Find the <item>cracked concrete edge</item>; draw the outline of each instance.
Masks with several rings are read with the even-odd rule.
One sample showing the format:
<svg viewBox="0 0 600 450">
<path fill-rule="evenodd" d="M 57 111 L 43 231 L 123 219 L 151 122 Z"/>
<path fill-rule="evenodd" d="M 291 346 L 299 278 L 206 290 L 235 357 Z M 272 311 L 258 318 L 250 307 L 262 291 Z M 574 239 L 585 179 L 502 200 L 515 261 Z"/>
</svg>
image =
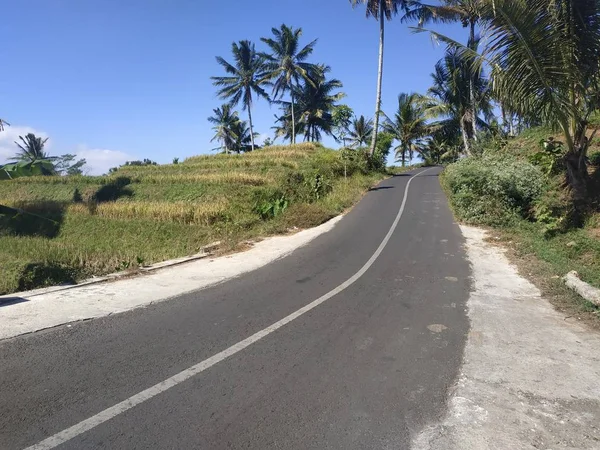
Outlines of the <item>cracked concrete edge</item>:
<svg viewBox="0 0 600 450">
<path fill-rule="evenodd" d="M 303 230 L 291 235 L 280 235 L 266 238 L 258 242 L 250 249 L 245 251 L 212 258 L 206 257 L 189 261 L 178 261 L 172 265 L 138 275 L 114 279 L 109 282 L 90 283 L 46 292 L 32 291 L 7 295 L 0 298 L 13 301 L 0 306 L 0 340 L 38 331 L 72 322 L 96 318 L 127 311 L 155 303 L 169 300 L 178 296 L 212 286 L 257 269 L 280 258 L 307 244 L 318 236 L 333 229 L 344 215 L 340 215 L 319 226 Z"/>
<path fill-rule="evenodd" d="M 600 335 L 580 324 L 570 323 L 543 298 L 537 288 L 518 274 L 516 267 L 509 262 L 502 249 L 485 241 L 486 232 L 476 227 L 460 226 L 466 241 L 467 254 L 472 266 L 473 285 L 468 304 L 468 313 L 471 323 L 458 380 L 450 390 L 446 414 L 438 423 L 434 423 L 414 435 L 412 448 L 417 450 L 524 449 L 600 449 L 600 426 L 596 423 L 600 413 L 600 365 Z"/>
</svg>

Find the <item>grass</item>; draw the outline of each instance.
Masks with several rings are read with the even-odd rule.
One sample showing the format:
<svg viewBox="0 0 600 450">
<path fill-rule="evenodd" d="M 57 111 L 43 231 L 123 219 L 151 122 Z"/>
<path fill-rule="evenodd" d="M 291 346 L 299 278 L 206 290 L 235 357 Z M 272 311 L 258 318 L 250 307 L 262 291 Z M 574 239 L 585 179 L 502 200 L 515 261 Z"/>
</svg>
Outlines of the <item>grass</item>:
<svg viewBox="0 0 600 450">
<path fill-rule="evenodd" d="M 487 148 L 483 158 L 465 160 L 448 167 L 441 179 L 456 217 L 462 222 L 489 227 L 508 250 L 512 259 L 519 267 L 521 273 L 535 283 L 542 292 L 556 307 L 569 314 L 600 328 L 600 309 L 580 297 L 565 286 L 561 278 L 570 271 L 576 270 L 582 279 L 600 289 L 600 214 L 591 214 L 583 227 L 576 228 L 567 220 L 565 214 L 568 196 L 560 173 L 548 174 L 541 172 L 530 163 L 530 157 L 540 151 L 540 142 L 550 137 L 561 138 L 548 129 L 534 128 L 509 141 L 503 149 Z M 595 142 L 592 152 L 599 145 Z"/>
<path fill-rule="evenodd" d="M 521 274 L 532 281 L 552 304 L 567 315 L 587 323 L 595 328 L 600 330 L 600 308 L 587 301 L 565 286 L 562 278 L 565 274 L 572 270 L 577 271 L 583 280 L 595 286 L 600 286 L 600 240 L 590 234 L 589 230 L 581 229 L 573 230 L 552 238 L 545 237 L 540 227 L 532 223 L 523 221 L 513 226 L 494 230 L 507 250 L 509 257 L 518 267 Z"/>
<path fill-rule="evenodd" d="M 364 173 L 357 167 L 348 167 L 349 176 L 344 178 L 338 153 L 312 144 L 301 144 L 293 146 L 277 146 L 242 155 L 205 155 L 189 158 L 182 163 L 157 166 L 127 166 L 109 176 L 93 177 L 32 177 L 0 182 L 0 205 L 11 206 L 35 215 L 0 208 L 0 294 L 77 280 L 196 253 L 202 246 L 217 240 L 222 242 L 223 251 L 233 250 L 246 240 L 318 225 L 342 212 L 359 200 L 366 190 L 386 175 L 381 173 Z M 267 208 L 273 202 L 286 203 L 284 210 Z"/>
</svg>

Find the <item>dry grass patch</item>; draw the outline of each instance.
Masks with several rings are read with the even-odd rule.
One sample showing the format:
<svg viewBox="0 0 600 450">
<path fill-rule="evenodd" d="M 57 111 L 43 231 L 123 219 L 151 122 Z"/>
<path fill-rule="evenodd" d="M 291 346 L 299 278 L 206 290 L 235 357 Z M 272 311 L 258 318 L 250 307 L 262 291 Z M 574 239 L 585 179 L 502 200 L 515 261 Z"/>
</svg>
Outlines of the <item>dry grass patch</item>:
<svg viewBox="0 0 600 450">
<path fill-rule="evenodd" d="M 69 206 L 68 211 L 71 213 L 97 215 L 102 217 L 114 219 L 135 219 L 139 218 L 187 224 L 195 224 L 210 225 L 226 217 L 229 202 L 221 201 L 220 202 L 202 203 L 196 204 L 184 202 L 115 202 L 95 204 L 74 204 Z"/>
</svg>

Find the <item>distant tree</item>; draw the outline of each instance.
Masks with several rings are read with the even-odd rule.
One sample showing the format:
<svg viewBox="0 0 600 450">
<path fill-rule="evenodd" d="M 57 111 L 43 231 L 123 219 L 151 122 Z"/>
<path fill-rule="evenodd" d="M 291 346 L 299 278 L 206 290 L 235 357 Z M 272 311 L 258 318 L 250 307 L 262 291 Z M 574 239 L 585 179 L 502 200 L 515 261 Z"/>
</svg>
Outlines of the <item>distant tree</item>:
<svg viewBox="0 0 600 450">
<path fill-rule="evenodd" d="M 354 115 L 353 111 L 348 105 L 343 104 L 334 106 L 332 113 L 332 118 L 335 137 L 338 142 L 341 141 L 343 146 L 346 147 L 346 137 L 349 132 L 349 128 L 352 122 L 352 118 Z"/>
<path fill-rule="evenodd" d="M 344 96 L 344 94 L 336 91 L 342 87 L 342 83 L 336 79 L 327 80 L 326 75 L 331 69 L 327 66 L 317 66 L 315 70 L 310 74 L 310 81 L 292 88 L 293 95 L 297 103 L 297 108 L 293 111 L 302 127 L 302 132 L 305 141 L 315 142 L 321 140 L 323 134 L 332 135 L 334 125 L 332 115 L 336 102 Z M 279 102 L 283 105 L 285 120 L 291 120 L 292 116 L 292 107 L 291 102 Z"/>
<path fill-rule="evenodd" d="M 173 164 L 175 165 L 179 163 L 179 159 L 178 157 L 174 157 L 172 161 L 172 165 Z"/>
<path fill-rule="evenodd" d="M 232 43 L 232 51 L 235 63 L 233 65 L 229 63 L 221 57 L 217 57 L 217 61 L 225 70 L 229 76 L 217 77 L 211 77 L 215 85 L 221 88 L 218 92 L 219 97 L 223 99 L 229 99 L 232 106 L 234 106 L 241 102 L 243 111 L 247 109 L 250 129 L 251 148 L 254 149 L 254 137 L 252 117 L 251 111 L 253 103 L 253 93 L 259 98 L 262 97 L 268 100 L 269 98 L 262 86 L 267 83 L 265 69 L 265 57 L 257 53 L 255 49 L 255 45 L 249 41 L 244 40 L 237 43 Z"/>
<path fill-rule="evenodd" d="M 429 118 L 439 120 L 431 125 L 439 127 L 456 128 L 457 123 L 462 134 L 464 148 L 467 155 L 472 153 L 471 142 L 474 138 L 472 120 L 477 120 L 481 126 L 486 127 L 486 122 L 480 117 L 473 118 L 471 94 L 473 92 L 479 111 L 487 119 L 492 117 L 493 109 L 490 98 L 490 89 L 488 80 L 484 78 L 483 73 L 479 71 L 478 76 L 472 79 L 472 64 L 461 51 L 455 48 L 450 48 L 443 59 L 438 62 L 432 75 L 433 85 L 428 91 L 426 113 Z"/>
<path fill-rule="evenodd" d="M 109 174 L 117 172 L 120 167 L 141 166 L 153 166 L 158 165 L 157 162 L 151 160 L 146 158 L 142 159 L 144 160 L 138 160 L 128 161 L 126 162 L 122 165 L 118 167 L 114 167 L 109 169 Z"/>
<path fill-rule="evenodd" d="M 213 116 L 209 117 L 208 121 L 214 125 L 213 130 L 215 133 L 210 142 L 216 141 L 220 143 L 220 147 L 217 149 L 222 149 L 226 154 L 234 150 L 238 139 L 236 126 L 240 121 L 237 112 L 232 110 L 232 106 L 229 104 L 223 104 L 222 106 L 213 110 Z"/>
<path fill-rule="evenodd" d="M 234 126 L 234 133 L 236 137 L 234 144 L 233 151 L 237 153 L 246 152 L 252 151 L 257 148 L 256 146 L 251 144 L 259 133 L 254 133 L 254 136 L 251 137 L 250 129 L 246 121 L 238 121 Z"/>
<path fill-rule="evenodd" d="M 16 155 L 11 160 L 15 162 L 27 161 L 32 162 L 39 160 L 46 160 L 50 161 L 56 159 L 56 157 L 52 157 L 45 152 L 44 148 L 48 138 L 42 139 L 44 138 L 38 137 L 32 133 L 28 133 L 25 137 L 19 136 L 21 143 L 15 140 L 15 143 L 19 149 Z"/>
<path fill-rule="evenodd" d="M 268 147 L 274 144 L 270 137 L 268 137 L 264 139 L 263 143 L 263 147 Z"/>
<path fill-rule="evenodd" d="M 403 20 L 417 19 L 420 27 L 429 22 L 443 23 L 456 22 L 461 23 L 464 27 L 469 29 L 469 35 L 467 47 L 474 52 L 476 51 L 479 43 L 476 33 L 476 27 L 481 22 L 486 0 L 446 0 L 440 5 L 429 5 L 419 2 L 415 2 L 412 9 L 406 14 Z M 475 119 L 478 115 L 477 108 L 477 80 L 481 75 L 478 68 L 474 65 L 470 65 L 468 73 L 469 81 L 469 104 L 466 110 L 468 117 L 467 123 L 471 128 L 468 134 L 473 140 L 477 140 L 477 120 Z"/>
<path fill-rule="evenodd" d="M 370 150 L 371 157 L 375 152 L 379 123 L 379 116 L 381 113 L 381 93 L 383 69 L 384 47 L 384 35 L 385 19 L 389 20 L 401 10 L 408 11 L 410 6 L 415 2 L 411 0 L 350 0 L 354 8 L 357 4 L 365 4 L 366 8 L 366 18 L 372 17 L 379 20 L 379 53 L 378 70 L 375 117 Z"/>
<path fill-rule="evenodd" d="M 151 160 L 146 158 L 142 159 L 144 160 L 138 160 L 128 161 L 122 166 L 144 166 L 157 165 L 157 162 Z"/>
<path fill-rule="evenodd" d="M 349 131 L 348 138 L 352 147 L 358 147 L 367 146 L 371 140 L 373 131 L 373 122 L 371 119 L 367 119 L 362 115 L 359 117 L 354 119 L 351 124 Z"/>
<path fill-rule="evenodd" d="M 312 53 L 317 41 L 313 41 L 301 48 L 300 43 L 302 28 L 295 29 L 282 23 L 280 29 L 272 28 L 273 38 L 260 38 L 269 48 L 271 53 L 262 53 L 266 60 L 267 77 L 273 86 L 273 99 L 280 99 L 286 92 L 290 92 L 291 143 L 295 143 L 297 134 L 296 125 L 295 101 L 293 88 L 298 86 L 301 81 L 310 82 L 310 73 L 315 70 L 315 65 L 305 62 Z"/>
<path fill-rule="evenodd" d="M 10 126 L 10 124 L 4 120 L 0 118 L 0 131 L 4 131 L 5 124 L 6 125 Z"/>
<path fill-rule="evenodd" d="M 83 175 L 83 169 L 86 164 L 86 160 L 82 158 L 76 161 L 76 155 L 70 154 L 65 154 L 56 158 L 54 165 L 56 172 L 61 175 Z"/>
<path fill-rule="evenodd" d="M 428 134 L 428 129 L 424 109 L 419 95 L 414 93 L 401 93 L 398 97 L 398 107 L 396 112 L 392 118 L 387 117 L 383 125 L 383 130 L 391 134 L 399 143 L 396 149 L 396 160 L 402 161 L 402 166 L 406 165 L 407 155 L 411 161 L 415 151 L 418 151 L 418 141 Z"/>
</svg>

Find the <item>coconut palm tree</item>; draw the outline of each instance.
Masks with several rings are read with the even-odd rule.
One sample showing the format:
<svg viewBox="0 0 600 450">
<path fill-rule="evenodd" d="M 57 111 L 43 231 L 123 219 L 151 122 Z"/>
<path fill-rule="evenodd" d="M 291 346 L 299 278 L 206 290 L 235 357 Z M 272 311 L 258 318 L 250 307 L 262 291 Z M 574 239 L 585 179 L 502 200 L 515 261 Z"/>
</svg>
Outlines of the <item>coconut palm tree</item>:
<svg viewBox="0 0 600 450">
<path fill-rule="evenodd" d="M 15 143 L 19 149 L 17 153 L 10 161 L 15 164 L 10 164 L 4 167 L 10 166 L 14 169 L 19 168 L 25 168 L 25 172 L 30 174 L 52 175 L 56 175 L 55 161 L 60 158 L 51 156 L 45 152 L 44 148 L 48 138 L 43 139 L 32 133 L 28 133 L 25 137 L 19 136 L 21 142 L 15 141 Z"/>
<path fill-rule="evenodd" d="M 19 136 L 21 143 L 15 140 L 15 143 L 19 149 L 18 153 L 11 159 L 14 162 L 34 162 L 40 160 L 44 160 L 51 161 L 57 158 L 56 157 L 52 157 L 44 151 L 44 147 L 48 139 L 39 137 L 32 133 L 28 133 L 25 137 Z"/>
<path fill-rule="evenodd" d="M 254 150 L 254 137 L 252 117 L 251 111 L 253 103 L 253 93 L 259 98 L 262 97 L 268 100 L 268 96 L 262 86 L 266 84 L 265 73 L 265 58 L 257 53 L 254 44 L 247 40 L 243 40 L 238 43 L 232 43 L 232 51 L 234 59 L 234 64 L 229 63 L 221 57 L 216 57 L 217 61 L 225 70 L 229 76 L 217 77 L 211 77 L 215 86 L 222 87 L 218 92 L 218 96 L 223 99 L 229 99 L 232 106 L 242 103 L 242 109 L 248 111 L 248 116 L 250 129 L 251 145 Z"/>
<path fill-rule="evenodd" d="M 374 154 L 376 145 L 379 122 L 379 116 L 381 113 L 381 93 L 383 70 L 384 46 L 384 40 L 385 20 L 391 20 L 400 10 L 409 11 L 409 6 L 414 2 L 410 0 L 349 0 L 354 8 L 359 4 L 365 4 L 366 8 L 366 18 L 372 17 L 379 20 L 379 49 L 378 72 L 376 97 L 375 118 L 370 150 L 370 156 Z"/>
<path fill-rule="evenodd" d="M 396 154 L 396 160 L 402 160 L 402 166 L 405 166 L 407 154 L 412 161 L 415 150 L 418 151 L 418 142 L 429 133 L 424 109 L 419 95 L 415 93 L 401 93 L 398 97 L 398 108 L 393 118 L 387 117 L 383 125 L 383 130 L 393 136 L 400 144 L 395 148 Z"/>
<path fill-rule="evenodd" d="M 226 103 L 220 107 L 212 110 L 214 115 L 208 118 L 208 121 L 214 125 L 213 128 L 215 134 L 211 140 L 211 142 L 217 141 L 221 144 L 217 149 L 222 149 L 226 153 L 233 151 L 235 151 L 237 143 L 239 139 L 238 132 L 238 125 L 241 121 L 237 112 L 232 110 L 231 104 Z"/>
<path fill-rule="evenodd" d="M 305 62 L 313 51 L 317 40 L 312 41 L 301 49 L 300 40 L 302 33 L 302 28 L 295 29 L 282 23 L 280 29 L 272 28 L 273 38 L 260 38 L 269 47 L 270 53 L 261 54 L 266 59 L 267 77 L 273 85 L 273 99 L 280 99 L 286 92 L 290 92 L 291 118 L 291 143 L 295 144 L 296 130 L 296 122 L 294 88 L 298 86 L 301 81 L 310 82 L 310 73 L 315 70 L 315 65 Z"/>
<path fill-rule="evenodd" d="M 252 143 L 253 138 L 256 138 L 257 133 L 253 136 L 251 136 L 249 127 L 247 121 L 239 120 L 234 126 L 234 130 L 236 137 L 234 145 L 234 151 L 238 154 L 242 152 L 248 152 L 253 150 Z"/>
<path fill-rule="evenodd" d="M 344 97 L 345 94 L 336 91 L 342 87 L 342 83 L 336 79 L 326 80 L 326 74 L 330 71 L 330 67 L 321 65 L 316 70 L 312 72 L 310 80 L 298 86 L 293 87 L 292 90 L 297 103 L 295 113 L 303 127 L 304 141 L 312 142 L 321 140 L 322 134 L 333 135 L 333 130 L 334 124 L 332 113 L 336 105 L 337 101 Z M 291 102 L 281 102 L 284 106 L 285 113 L 291 118 Z"/>
<path fill-rule="evenodd" d="M 413 8 L 402 18 L 405 20 L 417 19 L 421 27 L 429 22 L 443 23 L 458 22 L 462 23 L 463 27 L 469 28 L 468 48 L 476 52 L 479 42 L 476 33 L 477 24 L 481 22 L 483 9 L 485 0 L 445 0 L 443 4 L 439 5 L 430 5 L 417 2 L 413 3 Z M 477 140 L 477 120 L 473 120 L 477 115 L 477 108 L 475 86 L 476 79 L 479 75 L 477 70 L 474 66 L 470 72 L 469 87 L 469 91 L 470 106 L 467 112 L 471 117 L 469 122 L 472 127 L 470 134 L 474 140 Z"/>
<path fill-rule="evenodd" d="M 471 100 L 471 92 L 474 93 L 475 100 L 479 106 L 479 110 L 487 120 L 492 116 L 492 108 L 490 97 L 489 82 L 482 76 L 476 77 L 471 90 L 471 73 L 472 63 L 463 56 L 459 50 L 450 48 L 446 53 L 445 57 L 436 64 L 435 69 L 432 75 L 433 85 L 428 91 L 428 97 L 423 101 L 426 103 L 425 114 L 429 118 L 438 120 L 432 126 L 436 128 L 457 129 L 457 124 L 462 134 L 464 148 L 467 155 L 472 153 L 471 143 L 474 128 L 471 122 L 475 120 L 482 126 L 486 126 L 486 122 L 478 116 L 472 117 Z"/>
<path fill-rule="evenodd" d="M 360 147 L 369 145 L 372 138 L 373 130 L 373 123 L 372 119 L 366 119 L 363 114 L 360 117 L 356 118 L 352 121 L 351 126 L 349 130 L 348 138 L 350 141 L 350 147 Z"/>
<path fill-rule="evenodd" d="M 589 124 L 589 117 L 600 108 L 600 3 L 595 0 L 482 0 L 481 18 L 482 34 L 486 36 L 485 45 L 480 54 L 438 33 L 432 33 L 439 39 L 471 58 L 479 65 L 486 63 L 490 66 L 494 97 L 509 111 L 514 112 L 525 121 L 541 121 L 545 124 L 560 129 L 564 136 L 566 152 L 564 159 L 566 170 L 566 180 L 571 189 L 574 208 L 581 219 L 588 203 L 588 187 L 587 152 L 596 132 Z"/>
</svg>

